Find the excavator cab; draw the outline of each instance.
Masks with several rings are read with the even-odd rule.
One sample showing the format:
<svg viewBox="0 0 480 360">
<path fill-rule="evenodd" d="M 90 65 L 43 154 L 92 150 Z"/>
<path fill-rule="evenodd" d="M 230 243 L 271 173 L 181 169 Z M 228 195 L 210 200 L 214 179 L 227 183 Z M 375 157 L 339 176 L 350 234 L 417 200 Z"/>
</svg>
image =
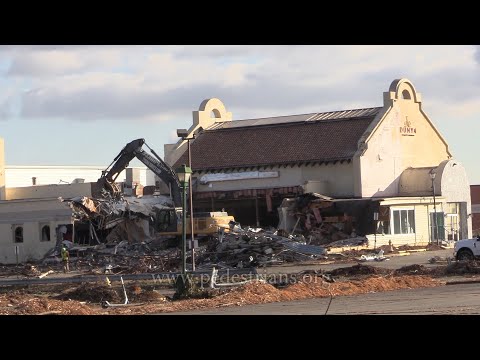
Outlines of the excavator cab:
<svg viewBox="0 0 480 360">
<path fill-rule="evenodd" d="M 165 232 L 169 233 L 173 233 L 177 231 L 177 216 L 175 208 L 168 208 L 164 209 L 156 209 L 155 212 L 154 222 L 153 226 L 155 230 L 160 233 L 164 233 Z"/>
</svg>

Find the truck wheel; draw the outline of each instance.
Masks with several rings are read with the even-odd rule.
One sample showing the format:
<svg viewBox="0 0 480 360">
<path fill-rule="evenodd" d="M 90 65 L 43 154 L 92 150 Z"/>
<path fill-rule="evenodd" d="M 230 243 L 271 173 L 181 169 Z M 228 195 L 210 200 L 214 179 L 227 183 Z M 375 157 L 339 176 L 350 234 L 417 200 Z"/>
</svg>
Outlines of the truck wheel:
<svg viewBox="0 0 480 360">
<path fill-rule="evenodd" d="M 458 261 L 467 260 L 473 260 L 474 258 L 473 252 L 469 249 L 461 249 L 457 254 L 457 259 Z"/>
</svg>

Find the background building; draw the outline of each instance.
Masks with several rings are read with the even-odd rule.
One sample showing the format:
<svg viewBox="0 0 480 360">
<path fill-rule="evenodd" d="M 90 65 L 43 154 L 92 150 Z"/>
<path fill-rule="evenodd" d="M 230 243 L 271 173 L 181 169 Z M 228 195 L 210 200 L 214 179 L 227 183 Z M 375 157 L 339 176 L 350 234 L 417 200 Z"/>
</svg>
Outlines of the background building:
<svg viewBox="0 0 480 360">
<path fill-rule="evenodd" d="M 9 188 L 14 187 L 20 187 L 36 185 L 46 185 L 68 183 L 91 182 L 96 182 L 101 175 L 103 170 L 108 166 L 55 166 L 51 165 L 45 166 L 19 166 L 5 165 L 5 186 Z M 134 175 L 139 182 L 145 186 L 155 186 L 155 181 L 153 172 L 145 167 L 129 167 Z M 127 170 L 121 172 L 118 178 L 119 182 L 127 182 Z"/>
<path fill-rule="evenodd" d="M 472 210 L 471 215 L 472 213 L 472 232 L 474 236 L 480 235 L 480 185 L 471 185 L 471 196 Z"/>
</svg>

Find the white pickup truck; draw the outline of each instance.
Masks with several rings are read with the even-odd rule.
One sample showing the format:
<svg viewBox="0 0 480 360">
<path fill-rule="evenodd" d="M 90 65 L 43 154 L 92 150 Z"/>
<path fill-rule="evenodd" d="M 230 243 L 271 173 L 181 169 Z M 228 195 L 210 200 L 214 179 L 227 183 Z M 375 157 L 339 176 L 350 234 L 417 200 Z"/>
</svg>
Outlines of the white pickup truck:
<svg viewBox="0 0 480 360">
<path fill-rule="evenodd" d="M 465 239 L 457 241 L 454 246 L 454 257 L 458 260 L 472 260 L 477 257 L 480 257 L 480 236 L 469 239 Z"/>
</svg>

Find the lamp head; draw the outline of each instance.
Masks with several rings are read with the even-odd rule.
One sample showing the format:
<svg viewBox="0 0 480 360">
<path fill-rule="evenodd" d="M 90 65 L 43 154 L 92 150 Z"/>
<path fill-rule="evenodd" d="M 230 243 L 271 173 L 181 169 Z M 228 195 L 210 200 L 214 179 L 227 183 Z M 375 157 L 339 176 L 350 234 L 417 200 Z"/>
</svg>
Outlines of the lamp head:
<svg viewBox="0 0 480 360">
<path fill-rule="evenodd" d="M 192 172 L 191 168 L 184 164 L 177 169 L 176 168 L 176 172 L 180 182 L 184 184 L 189 182 Z"/>
<path fill-rule="evenodd" d="M 184 138 L 188 137 L 188 130 L 186 129 L 177 129 L 177 136 L 183 139 Z"/>
</svg>

